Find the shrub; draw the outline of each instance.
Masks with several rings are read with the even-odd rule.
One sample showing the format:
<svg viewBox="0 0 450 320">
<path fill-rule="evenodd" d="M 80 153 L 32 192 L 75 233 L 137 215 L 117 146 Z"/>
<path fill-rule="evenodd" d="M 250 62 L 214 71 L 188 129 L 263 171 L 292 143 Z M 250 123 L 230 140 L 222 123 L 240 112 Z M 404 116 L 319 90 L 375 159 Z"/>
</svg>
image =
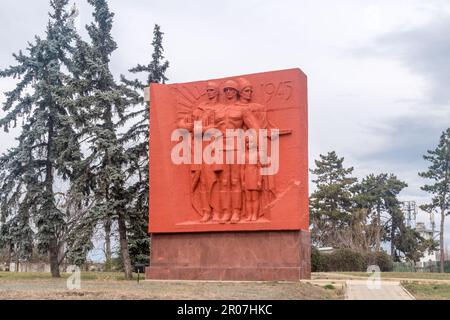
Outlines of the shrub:
<svg viewBox="0 0 450 320">
<path fill-rule="evenodd" d="M 321 254 L 317 248 L 313 247 L 311 251 L 311 271 L 314 272 L 326 272 L 327 270 L 327 256 L 323 254 Z"/>
<path fill-rule="evenodd" d="M 350 249 L 338 249 L 330 253 L 321 253 L 317 248 L 312 248 L 311 255 L 311 268 L 312 272 L 366 272 L 369 265 L 376 265 L 380 267 L 380 271 L 385 272 L 393 270 L 393 263 L 391 258 L 386 252 L 366 253 Z"/>
<path fill-rule="evenodd" d="M 367 254 L 367 262 L 368 266 L 371 265 L 375 265 L 379 266 L 381 272 L 389 272 L 393 271 L 394 265 L 390 255 L 383 251 L 381 252 L 371 252 Z"/>
<path fill-rule="evenodd" d="M 327 267 L 328 271 L 352 272 L 353 271 L 365 271 L 367 267 L 367 263 L 365 258 L 363 254 L 357 251 L 349 249 L 338 249 L 328 255 Z"/>
</svg>

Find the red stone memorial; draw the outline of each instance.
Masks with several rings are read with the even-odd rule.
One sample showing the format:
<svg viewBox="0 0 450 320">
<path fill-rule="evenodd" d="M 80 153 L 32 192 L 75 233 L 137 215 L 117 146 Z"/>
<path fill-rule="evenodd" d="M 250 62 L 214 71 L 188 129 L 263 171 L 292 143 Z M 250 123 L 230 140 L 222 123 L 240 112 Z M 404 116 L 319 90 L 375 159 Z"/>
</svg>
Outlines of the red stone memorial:
<svg viewBox="0 0 450 320">
<path fill-rule="evenodd" d="M 150 217 L 149 231 L 152 235 L 151 263 L 146 272 L 147 279 L 220 280 L 294 280 L 310 278 L 310 246 L 308 196 L 308 137 L 307 78 L 300 68 L 211 80 L 169 85 L 152 84 L 150 88 L 151 109 L 150 114 Z"/>
</svg>

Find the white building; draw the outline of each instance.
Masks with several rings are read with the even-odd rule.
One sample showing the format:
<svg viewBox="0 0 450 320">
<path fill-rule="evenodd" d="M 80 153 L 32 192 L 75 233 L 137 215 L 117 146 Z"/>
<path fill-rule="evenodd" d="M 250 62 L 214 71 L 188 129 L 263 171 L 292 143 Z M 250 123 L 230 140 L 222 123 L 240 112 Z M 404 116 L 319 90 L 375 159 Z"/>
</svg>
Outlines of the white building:
<svg viewBox="0 0 450 320">
<path fill-rule="evenodd" d="M 423 256 L 418 263 L 418 267 L 422 267 L 422 268 L 430 265 L 431 264 L 435 265 L 438 260 L 439 262 L 439 250 L 435 251 L 430 251 L 426 250 Z M 418 222 L 417 221 L 415 230 L 425 239 L 434 239 L 434 234 L 433 230 L 427 229 L 425 223 L 423 222 Z"/>
</svg>

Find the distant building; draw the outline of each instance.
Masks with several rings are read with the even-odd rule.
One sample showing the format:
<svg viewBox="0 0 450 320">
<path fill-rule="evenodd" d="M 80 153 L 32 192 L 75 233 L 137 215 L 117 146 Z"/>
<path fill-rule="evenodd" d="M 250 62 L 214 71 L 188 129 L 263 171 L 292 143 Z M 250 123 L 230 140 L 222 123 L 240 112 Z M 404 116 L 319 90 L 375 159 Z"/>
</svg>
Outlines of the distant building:
<svg viewBox="0 0 450 320">
<path fill-rule="evenodd" d="M 10 263 L 9 266 L 5 263 L 0 263 L 0 271 L 4 271 L 24 273 L 50 273 L 51 271 L 50 264 L 45 262 L 34 262 L 20 261 L 17 266 L 15 262 Z M 104 271 L 104 267 L 103 263 L 87 262 L 89 263 L 84 264 L 81 269 L 84 271 L 96 272 L 100 272 Z M 64 264 L 60 265 L 60 272 L 67 272 L 68 265 Z"/>
<path fill-rule="evenodd" d="M 335 251 L 335 248 L 331 247 L 320 247 L 322 248 L 318 248 L 318 251 L 322 253 L 331 253 Z"/>
<path fill-rule="evenodd" d="M 423 268 L 427 267 L 431 265 L 436 265 L 436 262 L 439 261 L 439 250 L 435 251 L 430 251 L 426 250 L 423 257 L 420 260 L 417 265 L 419 267 Z M 428 240 L 430 239 L 434 239 L 434 231 L 426 228 L 426 226 L 424 222 L 418 222 L 417 221 L 415 230 L 419 233 L 421 237 Z"/>
<path fill-rule="evenodd" d="M 38 263 L 23 262 L 19 262 L 17 266 L 16 263 L 12 262 L 9 266 L 9 271 L 12 272 L 26 273 L 30 272 L 35 273 L 49 273 L 50 271 L 50 264 L 44 262 Z"/>
</svg>

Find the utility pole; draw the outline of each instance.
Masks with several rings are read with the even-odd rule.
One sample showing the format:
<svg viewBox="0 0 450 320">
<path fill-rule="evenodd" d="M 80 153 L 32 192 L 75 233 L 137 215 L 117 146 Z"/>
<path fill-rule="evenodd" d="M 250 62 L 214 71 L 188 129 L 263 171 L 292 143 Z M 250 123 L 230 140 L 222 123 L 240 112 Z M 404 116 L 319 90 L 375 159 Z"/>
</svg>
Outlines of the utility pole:
<svg viewBox="0 0 450 320">
<path fill-rule="evenodd" d="M 431 211 L 430 214 L 430 221 L 431 227 L 433 238 L 434 240 L 435 228 L 434 212 L 435 211 Z"/>
<path fill-rule="evenodd" d="M 416 202 L 414 201 L 404 201 L 400 203 L 402 204 L 402 210 L 405 214 L 405 218 L 406 224 L 409 228 L 415 228 L 416 224 L 417 208 Z"/>
</svg>

